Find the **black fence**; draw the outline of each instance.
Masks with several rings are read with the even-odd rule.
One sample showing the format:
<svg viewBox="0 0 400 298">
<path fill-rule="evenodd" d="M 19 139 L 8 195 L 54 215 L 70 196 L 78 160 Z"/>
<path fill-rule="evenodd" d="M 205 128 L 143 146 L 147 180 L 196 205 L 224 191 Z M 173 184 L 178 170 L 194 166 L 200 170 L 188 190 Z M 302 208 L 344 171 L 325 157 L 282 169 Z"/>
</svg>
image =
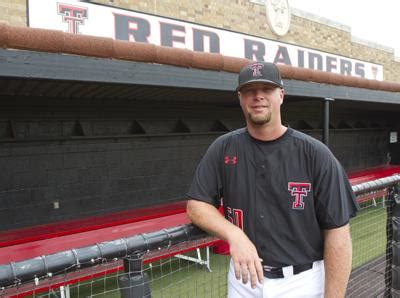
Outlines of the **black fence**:
<svg viewBox="0 0 400 298">
<path fill-rule="evenodd" d="M 143 271 L 143 254 L 173 247 L 185 242 L 195 241 L 208 237 L 206 233 L 191 224 L 187 224 L 150 233 L 142 234 L 107 242 L 99 243 L 89 246 L 64 251 L 49 255 L 37 257 L 18 262 L 0 265 L 0 286 L 3 290 L 19 286 L 25 283 L 33 281 L 38 278 L 44 278 L 92 266 L 104 262 L 123 259 L 125 273 L 119 277 L 121 297 L 139 297 L 151 295 L 146 279 L 146 275 Z M 385 190 L 387 195 L 383 203 L 386 205 L 387 219 L 386 230 L 387 238 L 384 275 L 385 285 L 384 295 L 399 297 L 400 293 L 400 174 L 352 186 L 356 196 Z"/>
</svg>

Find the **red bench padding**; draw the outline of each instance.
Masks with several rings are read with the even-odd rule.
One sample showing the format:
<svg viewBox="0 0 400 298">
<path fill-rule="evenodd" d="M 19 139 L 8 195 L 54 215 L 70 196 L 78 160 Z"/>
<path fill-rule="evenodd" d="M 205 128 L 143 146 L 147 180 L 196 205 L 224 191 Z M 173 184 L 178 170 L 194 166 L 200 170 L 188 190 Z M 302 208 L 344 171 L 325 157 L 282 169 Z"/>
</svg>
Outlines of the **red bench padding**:
<svg viewBox="0 0 400 298">
<path fill-rule="evenodd" d="M 138 234 L 156 231 L 166 228 L 174 227 L 183 224 L 190 223 L 185 213 L 170 215 L 126 224 L 109 227 L 52 238 L 23 243 L 15 245 L 0 248 L 0 264 L 19 261 L 26 259 L 32 258 L 37 256 L 50 254 L 74 248 L 91 245 L 99 242 L 110 241 L 121 238 L 132 236 Z"/>
<path fill-rule="evenodd" d="M 349 179 L 351 184 L 354 185 L 369 181 L 375 180 L 381 178 L 387 177 L 393 175 L 397 173 L 400 174 L 400 165 L 387 165 L 383 166 L 357 171 L 351 172 L 348 173 Z"/>
<path fill-rule="evenodd" d="M 137 222 L 185 212 L 186 206 L 185 200 L 180 202 L 177 202 L 132 210 L 110 214 L 65 221 L 19 229 L 4 231 L 0 231 L 0 248 L 7 246 L 29 242 L 51 238 L 94 230 L 114 226 Z"/>
</svg>

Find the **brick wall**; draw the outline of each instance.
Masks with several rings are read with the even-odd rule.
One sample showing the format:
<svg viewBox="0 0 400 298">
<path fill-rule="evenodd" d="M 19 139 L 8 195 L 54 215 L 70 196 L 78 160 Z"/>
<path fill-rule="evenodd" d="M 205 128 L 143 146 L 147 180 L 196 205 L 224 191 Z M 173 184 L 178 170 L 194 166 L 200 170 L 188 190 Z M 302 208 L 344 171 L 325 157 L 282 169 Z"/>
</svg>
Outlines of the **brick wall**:
<svg viewBox="0 0 400 298">
<path fill-rule="evenodd" d="M 64 102 L 56 99 L 2 98 L 0 109 L 0 180 L 0 230 L 29 226 L 85 216 L 103 214 L 184 199 L 195 168 L 199 160 L 212 140 L 223 132 L 243 125 L 242 119 L 236 119 L 238 108 L 225 111 L 221 118 L 222 107 L 191 104 L 156 103 L 136 104 L 126 100 L 120 100 L 118 104 L 109 105 L 100 101 L 76 101 L 72 99 Z M 54 204 L 58 204 L 60 208 L 54 208 Z"/>
<path fill-rule="evenodd" d="M 382 64 L 384 68 L 384 80 L 400 82 L 400 62 L 396 62 L 392 53 L 371 47 L 352 41 L 350 32 L 343 30 L 302 17 L 293 14 L 289 33 L 282 37 L 274 35 L 267 24 L 266 19 L 265 6 L 252 3 L 247 0 L 222 0 L 218 1 L 202 0 L 170 0 L 156 1 L 140 0 L 136 1 L 130 0 L 97 0 L 92 2 L 120 7 L 197 23 L 235 31 L 298 45 L 366 61 Z M 11 25 L 26 26 L 26 0 L 18 0 L 14 1 L 0 0 L 0 20 L 8 21 Z"/>
<path fill-rule="evenodd" d="M 87 140 L 63 142 L 44 141 L 2 145 L 1 149 L 0 166 L 2 170 L 0 176 L 0 224 L 1 230 L 91 215 L 102 214 L 183 199 L 198 159 L 212 140 L 211 136 L 178 138 L 177 137 L 153 137 L 142 139 L 123 139 Z M 58 209 L 53 208 L 55 203 L 60 205 Z"/>
<path fill-rule="evenodd" d="M 371 106 L 364 107 L 360 104 L 354 103 L 353 105 L 346 102 L 335 101 L 331 104 L 330 125 L 330 148 L 346 170 L 358 170 L 381 165 L 387 163 L 389 158 L 389 130 L 397 127 L 396 125 L 397 117 L 395 112 L 389 112 L 386 110 L 382 110 L 377 106 L 375 106 L 374 117 L 371 119 Z M 322 105 L 321 101 L 308 101 L 288 100 L 283 104 L 282 116 L 283 122 L 308 134 L 322 141 L 322 130 L 323 126 L 322 121 Z"/>
<path fill-rule="evenodd" d="M 103 214 L 184 199 L 196 165 L 210 143 L 221 133 L 244 126 L 239 106 L 226 107 L 213 104 L 176 103 L 172 101 L 153 103 L 146 101 L 136 102 L 132 99 L 115 101 L 112 105 L 105 101 L 43 98 L 2 98 L 0 106 L 0 203 L 0 230 L 22 227 L 92 215 Z M 374 116 L 374 124 L 368 120 L 368 111 L 363 109 L 353 110 L 338 104 L 332 119 L 336 126 L 332 133 L 331 141 L 333 151 L 347 169 L 369 167 L 385 163 L 387 156 L 387 126 L 398 118 L 394 115 L 376 110 Z M 292 127 L 300 129 L 317 138 L 321 139 L 321 103 L 317 101 L 303 101 L 288 99 L 283 108 L 284 121 Z M 56 201 L 59 209 L 53 207 Z"/>
<path fill-rule="evenodd" d="M 7 0 L 0 0 L 0 21 L 5 21 L 12 25 L 19 26 L 26 26 L 27 24 L 26 5 L 26 0 L 15 0 L 11 1 Z"/>
</svg>

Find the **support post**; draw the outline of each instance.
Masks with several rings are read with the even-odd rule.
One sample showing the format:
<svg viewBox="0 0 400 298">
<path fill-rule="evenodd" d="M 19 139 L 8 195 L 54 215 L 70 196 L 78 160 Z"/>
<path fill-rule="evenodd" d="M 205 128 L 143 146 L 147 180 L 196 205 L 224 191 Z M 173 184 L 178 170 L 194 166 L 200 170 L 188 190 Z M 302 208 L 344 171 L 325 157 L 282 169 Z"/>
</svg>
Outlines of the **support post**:
<svg viewBox="0 0 400 298">
<path fill-rule="evenodd" d="M 149 281 L 147 273 L 143 272 L 143 260 L 141 257 L 129 256 L 123 259 L 124 266 L 124 270 L 125 274 L 121 275 L 118 279 L 122 298 L 138 298 L 147 297 L 151 298 L 151 292 L 149 286 Z"/>
<path fill-rule="evenodd" d="M 328 98 L 324 98 L 323 115 L 323 143 L 327 146 L 329 147 L 329 131 L 330 113 L 330 102 L 335 100 L 332 98 L 326 97 Z"/>
</svg>

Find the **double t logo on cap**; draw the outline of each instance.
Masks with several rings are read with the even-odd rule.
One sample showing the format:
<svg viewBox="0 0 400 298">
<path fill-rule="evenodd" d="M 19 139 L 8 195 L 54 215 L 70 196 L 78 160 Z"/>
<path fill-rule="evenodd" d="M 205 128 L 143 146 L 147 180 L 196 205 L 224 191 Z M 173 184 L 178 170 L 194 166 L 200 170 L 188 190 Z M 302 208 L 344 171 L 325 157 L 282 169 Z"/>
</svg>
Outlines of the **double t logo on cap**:
<svg viewBox="0 0 400 298">
<path fill-rule="evenodd" d="M 250 67 L 253 71 L 252 75 L 254 76 L 252 77 L 262 77 L 262 75 L 261 71 L 263 67 L 263 64 L 259 63 L 255 63 L 251 65 L 250 66 Z"/>
</svg>

